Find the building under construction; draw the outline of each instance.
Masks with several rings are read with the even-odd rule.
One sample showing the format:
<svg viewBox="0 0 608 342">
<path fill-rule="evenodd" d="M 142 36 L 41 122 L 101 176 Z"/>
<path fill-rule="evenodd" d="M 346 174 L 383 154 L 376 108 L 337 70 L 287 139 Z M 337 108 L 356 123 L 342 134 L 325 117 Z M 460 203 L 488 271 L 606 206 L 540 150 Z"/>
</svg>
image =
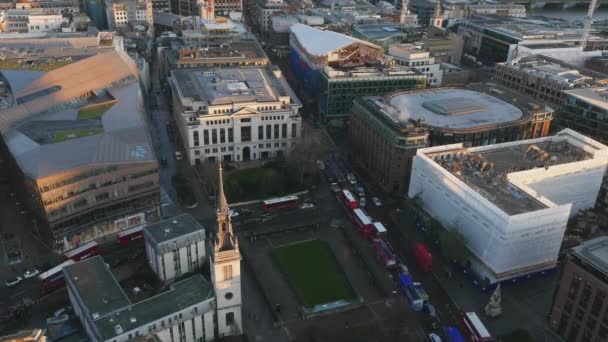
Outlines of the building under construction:
<svg viewBox="0 0 608 342">
<path fill-rule="evenodd" d="M 413 70 L 392 65 L 384 57 L 384 52 L 382 47 L 332 31 L 322 31 L 303 24 L 296 24 L 291 27 L 290 46 L 290 61 L 294 75 L 298 82 L 299 91 L 303 98 L 316 99 L 319 112 L 323 120 L 343 119 L 349 116 L 353 100 L 362 96 L 381 95 L 397 90 L 404 89 L 424 88 L 427 82 L 427 77 Z"/>
<path fill-rule="evenodd" d="M 554 136 L 470 148 L 466 148 L 462 143 L 419 149 L 413 162 L 411 181 L 408 196 L 412 198 L 419 198 L 425 210 L 447 229 L 455 229 L 462 233 L 472 254 L 471 262 L 473 271 L 487 285 L 554 268 L 568 220 L 582 210 L 594 207 L 608 162 L 608 147 L 574 131 L 565 128 Z"/>
</svg>

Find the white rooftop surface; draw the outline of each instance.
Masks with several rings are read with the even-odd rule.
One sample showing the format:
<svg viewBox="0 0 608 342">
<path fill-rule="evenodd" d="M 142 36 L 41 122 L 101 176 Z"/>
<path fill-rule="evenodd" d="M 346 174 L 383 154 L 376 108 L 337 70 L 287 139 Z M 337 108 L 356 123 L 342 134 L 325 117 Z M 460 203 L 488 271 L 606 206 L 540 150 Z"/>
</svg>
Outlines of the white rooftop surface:
<svg viewBox="0 0 608 342">
<path fill-rule="evenodd" d="M 597 88 L 583 88 L 565 91 L 566 94 L 571 95 L 577 98 L 593 105 L 599 108 L 608 109 L 608 87 L 599 87 Z"/>
<path fill-rule="evenodd" d="M 304 24 L 296 24 L 291 26 L 291 30 L 295 35 L 301 46 L 305 48 L 308 54 L 318 56 L 323 56 L 329 53 L 347 46 L 354 43 L 359 43 L 371 46 L 375 46 L 367 42 L 332 31 L 323 31 Z"/>
<path fill-rule="evenodd" d="M 515 106 L 489 95 L 473 91 L 460 89 L 439 89 L 397 94 L 387 100 L 393 109 L 387 107 L 387 113 L 395 119 L 403 122 L 408 120 L 415 121 L 423 119 L 425 124 L 429 126 L 453 129 L 460 129 L 499 124 L 515 121 L 521 118 L 523 114 L 521 110 Z"/>
</svg>

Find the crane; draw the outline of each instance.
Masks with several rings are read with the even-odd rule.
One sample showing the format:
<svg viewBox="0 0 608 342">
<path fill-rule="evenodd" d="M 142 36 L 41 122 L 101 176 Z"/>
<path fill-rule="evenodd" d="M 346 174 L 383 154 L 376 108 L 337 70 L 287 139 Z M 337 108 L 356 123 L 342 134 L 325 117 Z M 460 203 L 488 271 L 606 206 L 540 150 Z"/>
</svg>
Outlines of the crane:
<svg viewBox="0 0 608 342">
<path fill-rule="evenodd" d="M 598 5 L 597 0 L 591 0 L 587 15 L 585 18 L 584 27 L 581 39 L 581 41 L 580 45 L 582 46 L 582 50 L 584 51 L 586 47 L 590 32 L 591 28 L 593 15 L 595 10 L 597 6 Z"/>
</svg>

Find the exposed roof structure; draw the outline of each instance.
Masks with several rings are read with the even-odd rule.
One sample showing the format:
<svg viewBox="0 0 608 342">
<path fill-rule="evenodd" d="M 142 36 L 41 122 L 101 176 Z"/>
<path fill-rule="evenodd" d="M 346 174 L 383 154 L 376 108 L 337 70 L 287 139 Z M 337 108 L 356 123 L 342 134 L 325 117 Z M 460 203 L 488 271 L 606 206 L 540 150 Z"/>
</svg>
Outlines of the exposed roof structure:
<svg viewBox="0 0 608 342">
<path fill-rule="evenodd" d="M 136 64 L 124 53 L 115 51 L 94 56 L 49 72 L 35 79 L 27 85 L 20 84 L 13 93 L 17 105 L 0 112 L 0 131 L 11 152 L 24 172 L 35 178 L 39 178 L 92 164 L 131 162 L 156 162 L 144 119 Z M 93 117 L 81 116 L 81 109 L 104 105 L 105 109 Z M 11 78 L 19 77 L 18 71 L 5 73 Z"/>
<path fill-rule="evenodd" d="M 325 31 L 321 30 L 302 24 L 296 24 L 291 26 L 291 31 L 296 37 L 303 48 L 305 48 L 308 54 L 318 56 L 322 56 L 339 49 L 344 48 L 354 43 L 358 43 L 381 49 L 381 48 L 373 44 L 329 30 Z"/>
<path fill-rule="evenodd" d="M 421 120 L 428 126 L 446 129 L 465 129 L 491 125 L 499 125 L 519 120 L 524 115 L 520 109 L 495 97 L 486 94 L 464 89 L 429 89 L 422 91 L 416 91 L 404 92 L 391 95 L 379 105 L 392 119 L 399 121 L 416 121 Z"/>
</svg>

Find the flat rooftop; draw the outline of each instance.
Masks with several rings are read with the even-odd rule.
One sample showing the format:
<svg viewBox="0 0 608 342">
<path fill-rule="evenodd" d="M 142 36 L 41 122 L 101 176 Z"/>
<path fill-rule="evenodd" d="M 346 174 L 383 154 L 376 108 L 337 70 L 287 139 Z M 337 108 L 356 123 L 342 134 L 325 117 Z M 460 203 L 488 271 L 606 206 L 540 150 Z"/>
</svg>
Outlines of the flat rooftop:
<svg viewBox="0 0 608 342">
<path fill-rule="evenodd" d="M 101 256 L 95 256 L 95 257 L 84 260 L 64 268 L 64 271 L 73 282 L 80 297 L 92 315 L 98 314 L 101 317 L 107 314 L 126 307 L 131 304 L 128 298 L 116 280 Z"/>
<path fill-rule="evenodd" d="M 154 223 L 145 227 L 145 229 L 157 243 L 159 243 L 172 240 L 178 237 L 198 231 L 204 230 L 203 226 L 195 220 L 193 216 L 189 214 L 182 214 L 177 216 Z"/>
<path fill-rule="evenodd" d="M 573 255 L 577 257 L 584 262 L 596 269 L 603 274 L 608 275 L 608 236 L 602 236 L 583 242 L 582 244 L 573 248 Z"/>
<path fill-rule="evenodd" d="M 519 108 L 490 95 L 474 91 L 461 89 L 439 89 L 396 93 L 378 105 L 383 108 L 385 113 L 398 122 L 423 120 L 424 124 L 428 126 L 446 129 L 467 129 L 493 125 L 507 124 L 521 119 L 524 115 Z"/>
<path fill-rule="evenodd" d="M 148 299 L 126 307 L 114 313 L 107 315 L 96 321 L 97 328 L 101 336 L 105 340 L 109 340 L 117 335 L 115 332 L 115 326 L 120 325 L 123 331 L 126 332 L 141 326 L 160 319 L 187 308 L 213 298 L 215 294 L 213 285 L 199 274 L 171 285 L 169 290 Z"/>
<path fill-rule="evenodd" d="M 563 39 L 567 40 L 580 39 L 582 32 L 582 25 L 577 25 L 561 20 L 556 19 L 527 17 L 521 18 L 516 17 L 478 16 L 463 24 L 466 26 L 475 26 L 481 29 L 486 29 L 494 31 L 510 37 L 518 41 L 529 40 L 552 40 Z"/>
<path fill-rule="evenodd" d="M 595 87 L 593 88 L 582 88 L 570 90 L 565 91 L 565 93 L 583 101 L 591 104 L 596 107 L 606 110 L 608 110 L 608 87 Z"/>
<path fill-rule="evenodd" d="M 488 200 L 509 215 L 515 215 L 547 208 L 547 206 L 525 192 L 512 185 L 506 178 L 509 173 L 528 170 L 541 167 L 545 165 L 556 165 L 569 163 L 591 158 L 590 154 L 564 140 L 558 141 L 549 140 L 533 143 L 537 148 L 532 149 L 524 156 L 524 152 L 532 144 L 524 140 L 517 144 L 509 144 L 505 148 L 498 144 L 496 149 L 485 149 L 481 151 L 465 152 L 462 156 L 449 159 L 438 159 L 434 161 L 451 173 Z M 427 155 L 432 158 L 432 152 Z"/>
<path fill-rule="evenodd" d="M 185 45 L 185 46 L 174 52 L 173 56 L 174 62 L 188 63 L 192 60 L 202 59 L 201 60 L 227 57 L 232 58 L 251 59 L 266 58 L 266 56 L 260 45 L 253 38 L 249 39 L 241 38 L 232 40 L 231 39 L 230 43 L 224 44 L 207 45 L 203 47 Z"/>
<path fill-rule="evenodd" d="M 368 39 L 384 39 L 400 34 L 405 35 L 407 30 L 411 30 L 416 28 L 420 26 L 414 25 L 382 23 L 380 24 L 360 24 L 352 26 L 354 31 L 358 32 L 364 36 Z"/>
<path fill-rule="evenodd" d="M 173 73 L 183 96 L 198 101 L 206 102 L 210 105 L 218 105 L 245 102 L 265 102 L 276 101 L 281 91 L 285 92 L 274 75 L 268 72 L 266 68 L 250 67 L 236 68 L 214 68 L 202 69 L 174 70 Z"/>
</svg>

